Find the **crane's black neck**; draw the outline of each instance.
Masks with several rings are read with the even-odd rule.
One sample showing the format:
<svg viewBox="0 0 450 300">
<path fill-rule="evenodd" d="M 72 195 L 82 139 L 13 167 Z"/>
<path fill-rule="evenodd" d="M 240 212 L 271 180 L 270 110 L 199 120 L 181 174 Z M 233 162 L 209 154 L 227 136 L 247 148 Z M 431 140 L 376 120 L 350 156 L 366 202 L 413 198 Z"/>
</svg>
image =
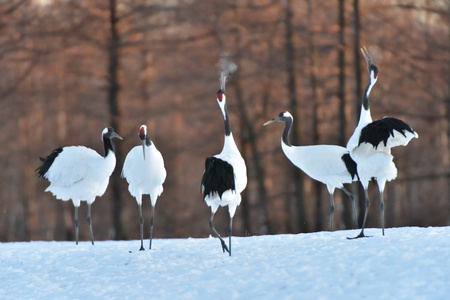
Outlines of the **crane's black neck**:
<svg viewBox="0 0 450 300">
<path fill-rule="evenodd" d="M 150 140 L 148 135 L 146 135 L 145 144 L 147 146 L 151 146 L 152 145 L 152 141 Z"/>
<path fill-rule="evenodd" d="M 115 152 L 113 143 L 112 142 L 111 138 L 110 138 L 103 136 L 103 140 L 105 155 L 105 157 L 108 156 L 108 155 L 110 151 L 114 153 Z"/>
<path fill-rule="evenodd" d="M 288 118 L 283 122 L 285 122 L 285 126 L 282 135 L 282 140 L 284 144 L 290 147 L 291 146 L 292 146 L 289 140 L 289 134 L 292 127 L 293 121 L 293 119 L 292 118 Z"/>
<path fill-rule="evenodd" d="M 229 119 L 226 105 L 225 104 L 223 111 L 224 109 L 224 122 L 225 136 L 230 136 L 231 134 L 231 128 L 230 121 Z"/>
<path fill-rule="evenodd" d="M 375 65 L 371 65 L 369 68 L 369 81 L 364 91 L 363 100 L 363 107 L 367 112 L 369 109 L 369 97 L 371 90 L 375 84 L 377 80 L 378 73 L 378 69 Z"/>
<path fill-rule="evenodd" d="M 365 110 L 369 110 L 369 96 L 371 88 L 371 82 L 369 82 L 369 83 L 366 87 L 364 92 L 362 104 Z"/>
</svg>

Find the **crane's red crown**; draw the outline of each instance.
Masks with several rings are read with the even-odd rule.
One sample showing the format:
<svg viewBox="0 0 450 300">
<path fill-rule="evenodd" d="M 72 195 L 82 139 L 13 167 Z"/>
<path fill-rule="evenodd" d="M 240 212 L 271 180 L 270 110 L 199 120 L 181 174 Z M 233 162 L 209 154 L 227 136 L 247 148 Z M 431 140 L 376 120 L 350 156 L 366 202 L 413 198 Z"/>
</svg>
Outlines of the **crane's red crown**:
<svg viewBox="0 0 450 300">
<path fill-rule="evenodd" d="M 146 125 L 145 127 L 144 125 L 140 127 L 139 132 L 139 136 L 141 140 L 145 139 L 146 135 Z"/>
<path fill-rule="evenodd" d="M 222 102 L 223 100 L 224 91 L 222 89 L 219 89 L 218 93 L 217 91 L 217 98 L 219 102 Z"/>
</svg>

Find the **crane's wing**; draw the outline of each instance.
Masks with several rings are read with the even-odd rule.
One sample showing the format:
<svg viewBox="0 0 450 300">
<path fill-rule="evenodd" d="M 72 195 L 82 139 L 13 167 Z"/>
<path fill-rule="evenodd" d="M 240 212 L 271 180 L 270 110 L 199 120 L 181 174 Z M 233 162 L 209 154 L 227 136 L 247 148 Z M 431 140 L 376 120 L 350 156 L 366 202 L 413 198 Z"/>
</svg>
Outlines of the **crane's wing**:
<svg viewBox="0 0 450 300">
<path fill-rule="evenodd" d="M 370 143 L 376 150 L 379 146 L 383 146 L 386 148 L 390 148 L 402 145 L 404 146 L 407 145 L 412 138 L 418 138 L 418 135 L 408 124 L 401 120 L 395 118 L 389 117 L 384 117 L 384 118 L 374 121 L 365 126 L 361 131 L 359 142 L 358 146 L 364 143 Z M 384 143 L 381 145 L 379 144 Z"/>
<path fill-rule="evenodd" d="M 138 180 L 143 177 L 138 175 L 140 174 L 135 174 L 134 175 L 133 170 L 137 170 L 141 169 L 139 168 L 143 163 L 143 157 L 142 146 L 134 146 L 127 155 L 124 162 L 122 171 L 121 176 L 126 179 L 128 183 L 133 182 L 138 185 L 137 179 Z"/>
<path fill-rule="evenodd" d="M 102 158 L 96 151 L 82 146 L 61 147 L 61 151 L 56 155 L 54 150 L 46 160 L 54 159 L 44 176 L 53 184 L 63 186 L 69 186 L 83 180 L 87 174 L 91 171 L 91 167 L 96 165 L 97 161 Z M 43 165 L 46 165 L 45 161 Z"/>
<path fill-rule="evenodd" d="M 53 164 L 56 157 L 63 151 L 63 147 L 58 147 L 60 148 L 57 148 L 50 154 L 45 158 L 40 157 L 40 160 L 43 162 L 41 166 L 34 170 L 38 172 L 38 177 L 44 177 L 45 179 L 45 176 L 49 169 L 52 165 Z"/>
<path fill-rule="evenodd" d="M 352 159 L 349 153 L 346 153 L 341 157 L 344 162 L 347 169 L 352 178 L 352 180 L 356 180 L 358 178 L 359 180 L 359 177 L 357 173 L 357 166 L 356 162 Z"/>
<path fill-rule="evenodd" d="M 204 196 L 216 193 L 221 197 L 224 192 L 228 190 L 235 190 L 235 183 L 234 170 L 232 165 L 225 161 L 216 157 L 208 157 L 205 162 L 205 170 L 203 174 L 201 186 L 202 191 Z"/>
</svg>

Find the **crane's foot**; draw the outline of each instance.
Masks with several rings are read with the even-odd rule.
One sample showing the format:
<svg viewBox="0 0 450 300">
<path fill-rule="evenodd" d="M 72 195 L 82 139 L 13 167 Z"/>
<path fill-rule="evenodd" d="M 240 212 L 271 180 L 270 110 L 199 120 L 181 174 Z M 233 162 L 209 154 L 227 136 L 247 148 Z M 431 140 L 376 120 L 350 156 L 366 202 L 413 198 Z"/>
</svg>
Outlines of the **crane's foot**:
<svg viewBox="0 0 450 300">
<path fill-rule="evenodd" d="M 139 250 L 140 251 L 144 251 L 145 249 L 142 245 Z"/>
<path fill-rule="evenodd" d="M 346 238 L 350 240 L 355 239 L 367 237 L 372 237 L 370 236 L 363 235 L 365 234 L 361 231 L 361 232 L 358 236 L 354 237 L 348 237 Z"/>
<path fill-rule="evenodd" d="M 227 246 L 223 240 L 221 240 L 222 247 L 224 254 L 225 252 L 225 251 L 229 253 L 230 253 L 230 252 Z"/>
</svg>

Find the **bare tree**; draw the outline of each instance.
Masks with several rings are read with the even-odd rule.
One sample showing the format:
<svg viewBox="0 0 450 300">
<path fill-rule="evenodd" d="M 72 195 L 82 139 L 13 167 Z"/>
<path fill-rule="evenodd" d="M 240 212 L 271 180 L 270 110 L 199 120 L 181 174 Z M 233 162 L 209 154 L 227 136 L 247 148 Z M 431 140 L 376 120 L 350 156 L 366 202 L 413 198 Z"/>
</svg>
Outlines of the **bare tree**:
<svg viewBox="0 0 450 300">
<path fill-rule="evenodd" d="M 295 121 L 299 115 L 298 84 L 296 69 L 296 62 L 294 35 L 292 1 L 290 0 L 283 0 L 285 31 L 284 33 L 285 37 L 286 68 L 287 78 L 287 87 L 289 98 L 289 103 L 290 111 Z M 296 215 L 291 217 L 297 220 L 297 224 L 299 232 L 307 232 L 308 228 L 306 220 L 306 216 L 304 204 L 303 191 L 303 176 L 298 169 L 291 165 L 291 171 L 293 175 L 294 191 L 293 195 L 288 194 L 287 199 L 289 204 L 288 207 L 291 207 L 292 203 L 296 209 Z M 299 145 L 301 142 L 301 135 L 300 122 L 296 122 L 292 129 L 291 135 L 293 144 Z"/>
</svg>

